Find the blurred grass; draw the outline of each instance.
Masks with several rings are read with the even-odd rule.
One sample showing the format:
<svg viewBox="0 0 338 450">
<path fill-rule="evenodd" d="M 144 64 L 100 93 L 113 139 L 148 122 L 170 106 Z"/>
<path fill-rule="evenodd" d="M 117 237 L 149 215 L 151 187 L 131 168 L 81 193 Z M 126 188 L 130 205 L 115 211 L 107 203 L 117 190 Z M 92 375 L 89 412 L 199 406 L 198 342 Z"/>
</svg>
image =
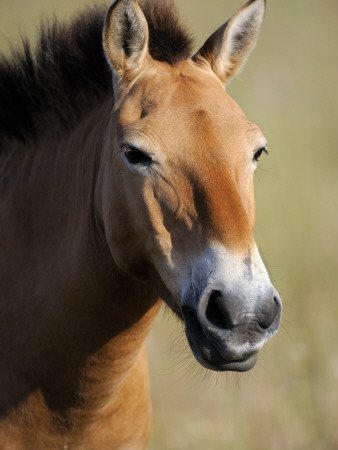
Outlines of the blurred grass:
<svg viewBox="0 0 338 450">
<path fill-rule="evenodd" d="M 338 255 L 338 144 L 338 56 L 338 4 L 337 0 L 314 1 L 268 0 L 268 11 L 259 44 L 243 72 L 229 87 L 229 92 L 239 103 L 249 118 L 260 125 L 269 141 L 270 155 L 262 159 L 256 174 L 256 239 L 273 281 L 284 301 L 284 312 L 281 330 L 263 350 L 257 365 L 251 372 L 244 374 L 208 374 L 193 361 L 180 325 L 170 314 L 159 317 L 147 342 L 150 362 L 153 409 L 153 430 L 148 450 L 217 450 L 221 449 L 240 450 L 333 450 L 338 448 Z M 65 17 L 86 5 L 78 0 L 67 1 L 13 0 L 9 3 L 0 0 L 0 48 L 8 51 L 7 37 L 15 41 L 19 36 L 18 27 L 33 36 L 40 18 L 54 10 L 57 16 Z M 197 47 L 242 4 L 239 0 L 194 0 L 176 1 L 183 16 L 196 36 Z"/>
</svg>

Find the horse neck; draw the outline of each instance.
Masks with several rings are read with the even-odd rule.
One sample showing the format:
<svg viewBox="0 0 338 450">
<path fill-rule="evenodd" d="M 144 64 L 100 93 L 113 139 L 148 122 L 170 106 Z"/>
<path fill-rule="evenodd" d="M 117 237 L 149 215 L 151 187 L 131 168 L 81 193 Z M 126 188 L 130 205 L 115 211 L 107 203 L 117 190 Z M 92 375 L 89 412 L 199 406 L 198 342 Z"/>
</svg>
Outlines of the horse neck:
<svg viewBox="0 0 338 450">
<path fill-rule="evenodd" d="M 5 276 L 0 273 L 0 282 L 4 287 L 1 307 L 4 321 L 13 325 L 1 331 L 4 351 L 0 367 L 7 368 L 0 378 L 3 382 L 0 395 L 3 411 L 18 407 L 31 398 L 36 410 L 35 416 L 39 422 L 39 410 L 44 411 L 41 420 L 45 420 L 45 411 L 49 410 L 52 417 L 67 417 L 67 424 L 90 420 L 109 406 L 110 410 L 116 406 L 121 389 L 125 389 L 128 374 L 141 364 L 140 350 L 158 310 L 157 296 L 146 287 L 119 270 L 109 254 L 104 239 L 98 230 L 94 215 L 93 200 L 96 174 L 102 143 L 107 135 L 111 101 L 107 101 L 69 136 L 56 142 L 48 138 L 41 141 L 33 156 L 28 151 L 21 166 L 16 169 L 15 182 L 7 188 L 6 197 L 2 203 L 3 236 L 0 266 L 6 267 Z M 23 355 L 18 362 L 17 354 Z"/>
</svg>

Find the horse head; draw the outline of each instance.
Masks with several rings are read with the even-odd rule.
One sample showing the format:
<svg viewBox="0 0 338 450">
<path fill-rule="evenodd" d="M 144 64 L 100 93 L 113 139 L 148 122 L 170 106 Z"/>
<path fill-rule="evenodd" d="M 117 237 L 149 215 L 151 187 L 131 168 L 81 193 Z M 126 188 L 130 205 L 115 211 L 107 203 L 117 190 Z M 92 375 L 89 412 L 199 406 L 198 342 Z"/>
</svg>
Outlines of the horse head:
<svg viewBox="0 0 338 450">
<path fill-rule="evenodd" d="M 152 56 L 149 51 L 149 31 L 146 19 L 136 0 L 117 0 L 110 7 L 106 16 L 103 37 L 105 54 L 112 69 L 115 101 L 111 117 L 109 139 L 105 145 L 100 170 L 100 189 L 97 200 L 107 242 L 114 261 L 124 271 L 152 287 L 184 321 L 187 338 L 195 357 L 203 366 L 215 370 L 247 371 L 255 364 L 257 353 L 278 328 L 281 316 L 281 300 L 270 280 L 255 243 L 252 232 L 255 221 L 253 176 L 260 156 L 267 151 L 267 142 L 259 127 L 247 119 L 238 105 L 227 93 L 224 86 L 241 68 L 256 43 L 265 12 L 265 0 L 251 0 L 212 35 L 192 58 L 185 58 L 171 63 Z"/>
</svg>

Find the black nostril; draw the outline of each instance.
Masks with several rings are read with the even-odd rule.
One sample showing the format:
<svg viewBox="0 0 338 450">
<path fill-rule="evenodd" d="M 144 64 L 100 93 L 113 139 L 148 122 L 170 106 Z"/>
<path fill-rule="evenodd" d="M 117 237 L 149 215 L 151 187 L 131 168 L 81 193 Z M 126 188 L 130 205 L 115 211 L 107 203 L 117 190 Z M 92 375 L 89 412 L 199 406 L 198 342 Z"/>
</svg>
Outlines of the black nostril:
<svg viewBox="0 0 338 450">
<path fill-rule="evenodd" d="M 207 320 L 214 326 L 218 328 L 225 329 L 229 329 L 232 325 L 231 320 L 228 313 L 225 308 L 224 302 L 223 301 L 223 297 L 221 291 L 216 290 L 211 293 L 205 313 Z"/>
<path fill-rule="evenodd" d="M 276 316 L 278 309 L 278 301 L 276 297 L 273 297 L 269 302 L 265 303 L 264 307 L 261 308 L 258 315 L 258 321 L 259 325 L 262 329 L 266 329 L 270 327 L 272 324 Z"/>
</svg>

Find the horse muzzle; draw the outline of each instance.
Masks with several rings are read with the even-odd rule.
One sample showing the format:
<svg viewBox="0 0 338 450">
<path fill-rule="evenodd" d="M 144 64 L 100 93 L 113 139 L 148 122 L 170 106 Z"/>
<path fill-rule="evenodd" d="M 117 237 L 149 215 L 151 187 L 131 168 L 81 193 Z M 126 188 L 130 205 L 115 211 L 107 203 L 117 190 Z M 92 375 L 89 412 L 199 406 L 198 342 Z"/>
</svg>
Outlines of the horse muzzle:
<svg viewBox="0 0 338 450">
<path fill-rule="evenodd" d="M 195 276 L 183 293 L 181 304 L 181 311 L 184 319 L 186 336 L 195 358 L 206 368 L 218 371 L 248 371 L 255 365 L 258 353 L 266 342 L 277 332 L 281 318 L 282 305 L 280 297 L 272 285 L 265 270 L 251 270 L 252 277 L 245 277 L 245 270 L 237 270 L 237 280 L 227 280 L 226 271 L 216 271 L 210 277 L 210 270 L 211 264 L 207 264 L 208 268 L 208 276 L 204 278 L 200 267 L 195 272 Z M 253 272 L 257 272 L 255 277 Z"/>
<path fill-rule="evenodd" d="M 277 292 L 273 288 L 263 305 L 257 306 L 253 312 L 244 305 L 242 300 L 230 295 L 225 295 L 219 290 L 213 290 L 200 299 L 197 309 L 191 304 L 186 304 L 183 300 L 182 310 L 187 338 L 194 355 L 199 362 L 206 368 L 219 371 L 248 371 L 255 365 L 258 353 L 266 342 L 277 332 L 281 317 L 281 301 Z"/>
</svg>

